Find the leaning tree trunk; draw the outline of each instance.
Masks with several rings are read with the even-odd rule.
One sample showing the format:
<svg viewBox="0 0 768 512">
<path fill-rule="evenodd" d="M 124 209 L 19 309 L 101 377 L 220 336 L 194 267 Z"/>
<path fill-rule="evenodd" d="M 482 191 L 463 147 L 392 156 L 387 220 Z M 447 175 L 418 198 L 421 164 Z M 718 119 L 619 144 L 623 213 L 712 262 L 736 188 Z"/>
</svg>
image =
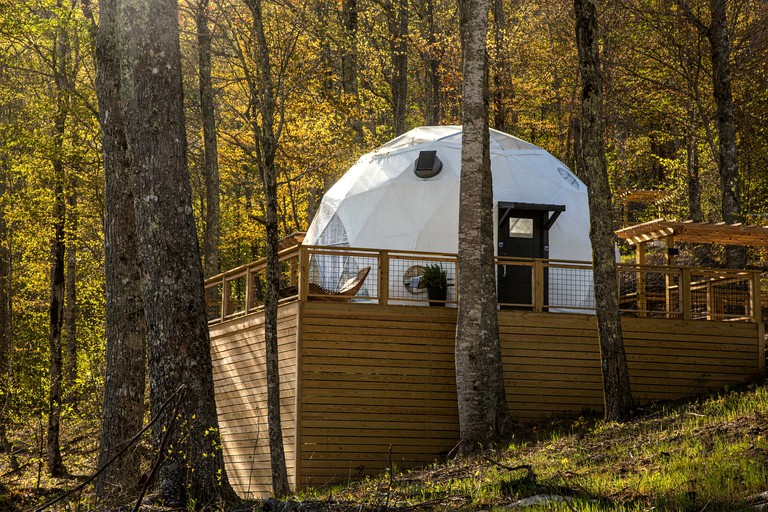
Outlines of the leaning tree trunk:
<svg viewBox="0 0 768 512">
<path fill-rule="evenodd" d="M 633 404 L 626 358 L 622 336 L 616 268 L 611 198 L 606 166 L 603 136 L 602 87 L 599 56 L 597 15 L 594 0 L 574 0 L 576 16 L 576 37 L 579 56 L 579 67 L 582 80 L 582 110 L 581 151 L 579 161 L 580 170 L 587 179 L 590 214 L 590 240 L 592 245 L 594 290 L 602 368 L 606 419 L 616 421 L 623 419 L 632 411 Z"/>
<path fill-rule="evenodd" d="M 116 37 L 116 18 L 117 0 L 100 0 L 100 20 L 97 28 L 87 1 L 82 4 L 90 23 L 95 43 L 96 91 L 98 97 L 105 179 L 105 215 L 104 220 L 106 312 L 106 364 L 104 398 L 102 407 L 99 466 L 104 466 L 129 438 L 141 429 L 145 410 L 144 406 L 146 365 L 145 323 L 137 254 L 132 173 L 120 103 L 118 44 Z M 129 450 L 124 456 L 113 463 L 100 475 L 96 483 L 96 492 L 101 499 L 112 497 L 119 501 L 121 496 L 132 493 L 138 484 L 141 476 L 140 455 L 136 450 Z"/>
<path fill-rule="evenodd" d="M 509 425 L 498 331 L 492 212 L 492 184 L 489 149 L 486 36 L 488 21 L 488 0 L 459 0 L 459 8 L 463 62 L 462 119 L 463 124 L 460 193 L 458 247 L 458 273 L 459 303 L 455 349 L 455 361 L 461 444 L 465 453 L 487 446 L 507 434 Z"/>
<path fill-rule="evenodd" d="M 235 498 L 224 467 L 214 394 L 209 336 L 204 299 L 203 276 L 194 221 L 188 169 L 178 25 L 178 6 L 175 0 L 122 0 L 117 15 L 121 53 L 121 94 L 129 151 L 135 174 L 134 195 L 138 252 L 147 329 L 151 412 L 160 419 L 153 427 L 153 444 L 159 449 L 167 429 L 169 445 L 163 456 L 154 486 L 155 493 L 169 504 L 184 506 L 192 500 L 199 508 Z M 175 419 L 170 408 L 161 410 L 162 404 L 173 397 L 181 385 L 185 387 L 175 400 L 178 405 L 178 415 Z"/>
</svg>

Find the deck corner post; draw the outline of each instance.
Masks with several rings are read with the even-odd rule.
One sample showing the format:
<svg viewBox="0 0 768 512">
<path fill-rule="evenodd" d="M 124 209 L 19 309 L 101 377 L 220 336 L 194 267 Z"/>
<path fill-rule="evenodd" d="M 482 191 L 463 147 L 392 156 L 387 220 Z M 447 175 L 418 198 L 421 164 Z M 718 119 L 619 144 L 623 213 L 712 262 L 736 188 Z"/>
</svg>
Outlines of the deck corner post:
<svg viewBox="0 0 768 512">
<path fill-rule="evenodd" d="M 309 252 L 307 247 L 301 246 L 299 249 L 299 278 L 298 293 L 300 302 L 306 301 L 308 296 L 309 282 Z"/>
<path fill-rule="evenodd" d="M 380 251 L 378 258 L 379 267 L 378 278 L 378 301 L 379 305 L 388 305 L 389 299 L 389 253 L 386 251 Z"/>
<path fill-rule="evenodd" d="M 691 269 L 686 267 L 681 269 L 680 284 L 680 307 L 683 320 L 692 320 L 691 290 Z"/>
</svg>

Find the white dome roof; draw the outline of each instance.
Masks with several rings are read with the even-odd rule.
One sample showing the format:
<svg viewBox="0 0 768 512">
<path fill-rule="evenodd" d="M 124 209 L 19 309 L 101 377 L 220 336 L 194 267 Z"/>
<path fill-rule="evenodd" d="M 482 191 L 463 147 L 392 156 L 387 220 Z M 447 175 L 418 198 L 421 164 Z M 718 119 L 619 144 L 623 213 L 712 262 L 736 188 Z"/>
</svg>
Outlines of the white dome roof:
<svg viewBox="0 0 768 512">
<path fill-rule="evenodd" d="M 329 245 L 398 250 L 416 250 L 438 252 L 457 252 L 459 191 L 461 152 L 461 126 L 438 126 L 416 128 L 363 156 L 326 193 L 304 240 L 305 245 Z M 495 130 L 491 130 L 491 157 L 494 205 L 503 202 L 555 205 L 565 205 L 566 209 L 550 230 L 550 259 L 591 260 L 589 237 L 589 216 L 586 186 L 558 160 L 545 150 L 522 140 Z M 427 180 L 414 174 L 414 165 L 420 151 L 435 151 L 443 165 L 441 173 Z"/>
</svg>

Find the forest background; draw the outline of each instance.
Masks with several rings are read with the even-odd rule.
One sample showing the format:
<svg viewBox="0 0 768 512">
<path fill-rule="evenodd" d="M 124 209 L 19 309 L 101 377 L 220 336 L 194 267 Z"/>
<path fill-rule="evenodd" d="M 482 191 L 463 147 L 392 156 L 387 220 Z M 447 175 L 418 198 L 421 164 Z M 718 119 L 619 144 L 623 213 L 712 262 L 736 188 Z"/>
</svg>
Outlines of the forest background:
<svg viewBox="0 0 768 512">
<path fill-rule="evenodd" d="M 103 229 L 104 181 L 95 84 L 93 22 L 99 18 L 98 4 L 83 0 L 0 0 L 0 365 L 0 441 L 5 445 L 7 433 L 46 416 L 49 404 L 51 261 L 63 255 L 64 425 L 99 418 L 105 366 Z M 362 154 L 415 126 L 460 123 L 461 58 L 456 3 L 448 0 L 269 0 L 262 2 L 277 106 L 280 233 L 305 230 L 324 191 Z M 722 217 L 710 51 L 706 36 L 670 1 L 622 0 L 600 4 L 608 166 L 613 193 L 640 188 L 670 191 L 662 213 L 674 218 L 717 221 Z M 188 148 L 195 215 L 207 276 L 264 255 L 264 196 L 258 172 L 259 66 L 249 0 L 180 0 Z M 489 37 L 491 126 L 544 147 L 573 169 L 579 144 L 580 89 L 571 1 L 493 0 Z M 739 166 L 741 213 L 743 222 L 766 224 L 768 185 L 768 1 L 736 0 L 727 2 Z M 207 118 L 201 77 L 210 69 L 214 117 Z M 692 0 L 687 3 L 698 18 L 708 23 L 709 1 Z M 204 124 L 215 124 L 216 158 L 206 148 Z M 750 252 L 749 266 L 765 266 L 765 253 Z"/>
</svg>

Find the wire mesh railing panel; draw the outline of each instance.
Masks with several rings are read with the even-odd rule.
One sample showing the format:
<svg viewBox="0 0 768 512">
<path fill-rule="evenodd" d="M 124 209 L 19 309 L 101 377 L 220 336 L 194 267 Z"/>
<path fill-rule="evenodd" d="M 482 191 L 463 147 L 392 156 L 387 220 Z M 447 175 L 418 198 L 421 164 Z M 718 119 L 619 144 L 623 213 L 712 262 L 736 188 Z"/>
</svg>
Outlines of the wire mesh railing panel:
<svg viewBox="0 0 768 512">
<path fill-rule="evenodd" d="M 752 276 L 748 273 L 733 271 L 704 271 L 700 272 L 692 271 L 690 284 L 692 319 L 725 320 L 748 319 L 753 316 L 753 306 L 751 286 Z"/>
<path fill-rule="evenodd" d="M 348 298 L 355 301 L 370 300 L 377 300 L 379 293 L 379 280 L 380 256 L 376 251 L 345 250 L 340 248 L 331 250 L 319 249 L 311 250 L 309 256 L 309 297 L 323 297 L 327 296 L 351 294 Z"/>
<path fill-rule="evenodd" d="M 652 267 L 629 265 L 619 265 L 618 272 L 620 307 L 623 314 L 643 317 L 664 318 L 682 317 L 681 303 L 682 299 L 680 281 L 681 272 L 680 268 L 660 267 Z"/>
<path fill-rule="evenodd" d="M 544 267 L 544 284 L 545 288 L 544 305 L 549 311 L 578 310 L 594 311 L 593 274 L 591 266 L 586 265 L 546 263 Z"/>
<path fill-rule="evenodd" d="M 457 296 L 456 291 L 457 265 L 456 260 L 437 256 L 432 257 L 407 254 L 390 253 L 388 258 L 389 278 L 388 295 L 391 303 L 424 303 L 428 302 L 434 305 L 455 304 Z M 438 291 L 438 287 L 428 286 L 427 277 L 433 278 L 441 274 L 445 281 L 445 288 L 440 288 L 445 292 Z"/>
</svg>

